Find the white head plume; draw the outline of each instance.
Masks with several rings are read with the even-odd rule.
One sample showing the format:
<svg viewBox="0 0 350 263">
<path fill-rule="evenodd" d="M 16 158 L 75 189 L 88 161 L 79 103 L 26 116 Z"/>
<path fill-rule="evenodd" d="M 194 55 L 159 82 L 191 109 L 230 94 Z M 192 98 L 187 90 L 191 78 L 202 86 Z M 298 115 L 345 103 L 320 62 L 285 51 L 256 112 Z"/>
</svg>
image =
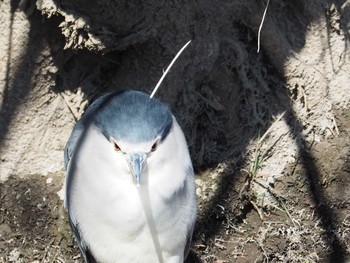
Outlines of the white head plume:
<svg viewBox="0 0 350 263">
<path fill-rule="evenodd" d="M 154 96 L 163 80 L 169 71 L 170 69 L 181 54 L 186 47 L 190 44 L 191 40 L 190 40 L 182 47 L 173 59 L 167 68 L 164 72 L 157 84 L 153 90 L 150 96 L 150 100 Z"/>
</svg>

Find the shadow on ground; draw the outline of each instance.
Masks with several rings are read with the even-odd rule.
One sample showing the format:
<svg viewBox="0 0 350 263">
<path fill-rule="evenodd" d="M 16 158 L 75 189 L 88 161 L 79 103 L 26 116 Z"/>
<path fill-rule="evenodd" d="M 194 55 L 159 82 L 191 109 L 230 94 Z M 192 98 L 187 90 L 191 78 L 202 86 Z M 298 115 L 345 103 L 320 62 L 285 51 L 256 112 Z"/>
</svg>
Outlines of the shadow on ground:
<svg viewBox="0 0 350 263">
<path fill-rule="evenodd" d="M 204 6 L 194 11 L 192 4 L 186 4 L 186 8 L 194 13 L 185 14 L 192 17 L 195 22 L 190 26 L 186 27 L 181 19 L 168 21 L 166 17 L 157 17 L 153 20 L 148 16 L 153 12 L 151 7 L 142 13 L 151 24 L 157 22 L 161 25 L 156 29 L 160 31 L 140 38 L 141 42 L 134 41 L 120 49 L 101 55 L 86 50 L 55 54 L 58 67 L 56 93 L 73 92 L 80 88 L 88 99 L 92 100 L 104 92 L 118 88 L 127 82 L 129 87 L 142 82 L 147 83 L 141 89 L 148 91 L 163 66 L 158 61 L 168 61 L 178 50 L 168 51 L 175 46 L 169 43 L 186 43 L 184 36 L 191 36 L 193 43 L 178 67 L 173 70 L 159 95 L 164 101 L 169 102 L 183 127 L 189 142 L 196 169 L 201 173 L 223 162 L 229 163 L 222 172 L 222 176 L 214 195 L 201 209 L 195 234 L 195 243 L 210 243 L 221 230 L 227 227 L 227 215 L 234 216 L 231 220 L 233 224 L 241 223 L 248 212 L 254 209 L 250 201 L 255 199 L 249 189 L 249 182 L 242 171 L 247 165 L 248 160 L 244 158 L 249 143 L 259 131 L 263 135 L 275 116 L 285 111 L 285 119 L 289 126 L 292 137 L 296 139 L 299 161 L 305 172 L 305 177 L 309 183 L 309 195 L 316 205 L 320 205 L 316 212 L 325 233 L 325 240 L 330 248 L 327 262 L 345 262 L 346 249 L 333 231 L 338 223 L 332 207 L 329 203 L 321 186 L 321 174 L 309 145 L 302 132 L 304 128 L 293 108 L 292 94 L 288 92 L 283 74 L 283 66 L 291 53 L 297 53 L 305 45 L 305 35 L 313 17 L 324 15 L 313 13 L 311 17 L 306 16 L 310 11 L 303 1 L 285 1 L 281 3 L 270 3 L 267 19 L 264 30 L 271 35 L 286 27 L 283 22 L 280 29 L 274 15 L 281 11 L 285 14 L 291 29 L 288 35 L 271 40 L 263 41 L 262 54 L 255 54 L 256 44 L 256 33 L 265 5 L 252 2 L 242 6 L 240 17 L 232 18 L 230 12 L 234 11 L 228 2 L 222 5 L 228 9 L 221 19 L 231 18 L 231 23 L 226 24 L 218 18 L 218 11 L 222 12 L 223 8 L 210 14 L 217 6 Z M 12 54 L 9 48 L 5 89 L 0 111 L 1 121 L 0 146 L 9 131 L 13 117 L 17 113 L 22 102 L 30 94 L 31 84 L 30 80 L 35 67 L 28 67 L 28 61 L 34 60 L 39 56 L 42 45 L 48 45 L 58 39 L 52 32 L 57 33 L 58 22 L 43 17 L 37 11 L 29 17 L 31 23 L 27 51 L 13 74 L 10 63 Z M 38 220 L 38 228 L 27 229 L 35 218 L 32 208 L 32 199 L 16 199 L 8 188 L 4 195 L 9 203 L 8 208 L 19 205 L 22 212 L 16 227 L 23 228 L 21 235 L 28 236 L 43 231 Z M 347 26 L 349 16 L 344 16 L 340 28 L 349 41 Z M 200 248 L 190 256 L 190 262 L 200 262 Z M 327 6 L 334 5 L 339 9 L 346 1 L 324 1 Z M 92 29 L 102 27 L 106 21 L 100 20 L 96 23 L 91 15 Z M 18 5 L 19 1 L 11 1 L 11 11 L 13 15 Z M 27 191 L 10 180 L 11 184 L 24 195 Z M 60 6 L 67 12 L 72 12 L 68 4 L 63 2 Z M 73 15 L 80 16 L 79 7 L 75 2 Z M 176 26 L 183 30 L 180 37 L 176 35 Z M 157 7 L 167 14 L 169 6 Z M 116 38 L 126 44 L 126 38 L 121 35 Z M 149 67 L 153 70 L 151 76 L 146 75 Z M 51 215 L 47 214 L 39 217 L 44 220 Z M 164 53 L 155 50 L 164 47 Z M 200 17 L 209 18 L 205 23 Z M 90 15 L 84 8 L 84 16 Z M 141 78 L 136 80 L 136 71 Z M 8 45 L 11 47 L 11 33 Z M 40 204 L 39 196 L 35 203 Z M 159 56 L 151 61 L 153 55 Z M 248 119 L 250 113 L 254 119 Z M 165 36 L 160 34 L 169 31 Z M 347 9 L 341 13 L 349 13 Z M 46 189 L 43 184 L 40 189 Z M 207 36 L 206 43 L 202 43 Z M 317 10 L 328 11 L 322 8 Z M 229 33 L 225 31 L 229 27 Z M 182 9 L 178 6 L 173 8 Z"/>
</svg>

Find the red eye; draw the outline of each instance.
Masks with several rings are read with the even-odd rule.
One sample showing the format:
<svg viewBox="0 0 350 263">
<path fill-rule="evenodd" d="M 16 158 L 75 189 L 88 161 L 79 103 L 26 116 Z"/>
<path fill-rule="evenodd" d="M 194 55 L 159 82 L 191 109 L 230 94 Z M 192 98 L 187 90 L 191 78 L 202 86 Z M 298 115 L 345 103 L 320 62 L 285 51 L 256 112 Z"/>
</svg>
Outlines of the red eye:
<svg viewBox="0 0 350 263">
<path fill-rule="evenodd" d="M 158 142 L 156 142 L 152 145 L 151 152 L 153 152 L 157 150 Z"/>
<path fill-rule="evenodd" d="M 121 150 L 121 149 L 118 145 L 117 143 L 113 142 L 112 141 L 114 148 L 114 149 L 116 152 L 120 152 Z"/>
</svg>

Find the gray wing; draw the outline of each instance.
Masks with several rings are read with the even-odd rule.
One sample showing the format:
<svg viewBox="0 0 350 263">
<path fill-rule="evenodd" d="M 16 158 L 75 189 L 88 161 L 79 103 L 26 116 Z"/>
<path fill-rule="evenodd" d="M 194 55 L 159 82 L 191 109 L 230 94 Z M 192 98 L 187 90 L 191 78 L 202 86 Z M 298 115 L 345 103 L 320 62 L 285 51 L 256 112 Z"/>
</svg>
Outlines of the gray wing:
<svg viewBox="0 0 350 263">
<path fill-rule="evenodd" d="M 109 93 L 102 96 L 92 103 L 90 107 L 86 111 L 81 119 L 77 123 L 73 130 L 67 143 L 65 147 L 64 154 L 64 165 L 67 172 L 66 181 L 65 208 L 67 208 L 69 217 L 69 223 L 84 260 L 85 263 L 96 263 L 96 261 L 92 255 L 92 254 L 85 242 L 81 233 L 79 229 L 79 223 L 75 219 L 73 211 L 71 211 L 69 203 L 70 196 L 71 192 L 71 188 L 73 181 L 75 165 L 74 162 L 74 153 L 80 146 L 83 141 L 83 137 L 85 136 L 86 127 L 90 124 L 93 119 L 94 113 L 110 98 L 117 94 L 114 91 L 113 93 Z M 74 163 L 69 163 L 72 161 Z"/>
<path fill-rule="evenodd" d="M 69 222 L 71 229 L 72 230 L 77 243 L 80 251 L 83 257 L 85 263 L 97 263 L 93 256 L 92 256 L 91 252 L 85 242 L 80 233 L 79 228 L 78 230 L 78 225 L 73 222 L 71 215 L 69 215 Z"/>
<path fill-rule="evenodd" d="M 188 256 L 190 251 L 191 241 L 192 243 L 192 238 L 194 227 L 194 223 L 193 223 L 189 232 L 187 238 L 184 254 L 184 258 L 185 260 Z"/>
<path fill-rule="evenodd" d="M 192 240 L 193 233 L 196 219 L 196 208 L 194 208 L 193 215 L 194 215 L 192 223 L 189 228 L 187 235 L 187 238 L 184 253 L 184 259 L 186 259 L 189 253 Z M 190 189 L 189 192 L 190 195 L 194 195 L 194 200 L 196 200 L 195 187 L 194 182 L 191 182 L 194 184 L 192 185 L 187 186 L 187 189 Z M 194 177 L 194 172 L 191 164 L 187 169 L 186 173 L 188 177 Z M 187 180 L 186 179 L 186 184 L 190 184 L 192 183 Z"/>
<path fill-rule="evenodd" d="M 92 255 L 92 254 L 85 242 L 81 233 L 79 229 L 79 224 L 75 218 L 72 209 L 70 209 L 69 201 L 70 197 L 70 192 L 72 180 L 72 176 L 74 176 L 75 165 L 69 163 L 72 160 L 74 160 L 73 154 L 75 149 L 79 147 L 80 142 L 82 141 L 81 138 L 84 137 L 84 126 L 82 123 L 78 123 L 74 129 L 70 138 L 65 148 L 64 157 L 64 161 L 65 167 L 67 171 L 66 186 L 65 206 L 68 211 L 68 215 L 69 223 L 77 244 L 82 255 L 85 263 L 96 263 L 96 261 Z"/>
<path fill-rule="evenodd" d="M 74 151 L 77 145 L 79 140 L 83 134 L 84 132 L 84 126 L 82 122 L 78 122 L 73 130 L 67 143 L 64 150 L 64 166 L 67 171 L 68 169 L 68 165 Z"/>
</svg>

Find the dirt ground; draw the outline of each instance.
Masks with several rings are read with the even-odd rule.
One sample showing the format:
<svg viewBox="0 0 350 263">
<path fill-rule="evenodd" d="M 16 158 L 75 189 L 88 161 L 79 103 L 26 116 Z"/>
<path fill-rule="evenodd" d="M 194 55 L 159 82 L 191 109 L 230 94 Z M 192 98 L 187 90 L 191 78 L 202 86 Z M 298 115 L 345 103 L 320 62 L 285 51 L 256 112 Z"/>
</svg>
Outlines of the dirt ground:
<svg viewBox="0 0 350 263">
<path fill-rule="evenodd" d="M 350 182 L 350 141 L 349 137 L 350 127 L 349 111 L 338 112 L 337 122 L 339 133 L 320 143 L 315 142 L 302 151 L 297 160 L 284 169 L 282 176 L 270 183 L 263 179 L 266 175 L 258 171 L 253 175 L 251 170 L 246 170 L 248 160 L 242 160 L 221 164 L 217 167 L 199 172 L 196 180 L 197 186 L 199 214 L 191 253 L 187 262 L 348 262 L 350 247 L 350 193 L 348 189 Z M 57 193 L 62 188 L 62 174 L 52 175 L 44 177 L 39 175 L 20 180 L 11 178 L 1 185 L 0 232 L 0 262 L 81 262 L 78 250 L 74 243 L 68 226 L 65 212 Z M 265 189 L 264 196 L 257 196 L 256 185 Z"/>
<path fill-rule="evenodd" d="M 192 42 L 168 75 L 157 96 L 169 105 L 184 130 L 195 169 L 198 203 L 198 218 L 188 263 L 261 262 L 312 262 L 341 263 L 350 262 L 350 51 L 350 1 L 323 0 L 293 1 L 270 1 L 259 39 L 258 33 L 267 1 L 224 1 L 219 5 L 210 1 L 146 2 L 85 1 L 29 1 L 5 0 L 0 2 L 0 108 L 0 262 L 39 263 L 77 263 L 82 261 L 69 228 L 62 200 L 62 186 L 64 181 L 63 149 L 72 128 L 89 103 L 105 91 L 132 88 L 150 92 L 164 69 L 182 45 L 192 38 Z M 261 50 L 257 54 L 258 40 Z"/>
<path fill-rule="evenodd" d="M 208 212 L 200 217 L 200 225 L 194 247 L 197 254 L 202 259 L 197 262 L 348 262 L 349 258 L 350 239 L 349 208 L 350 194 L 348 188 L 350 179 L 349 174 L 349 111 L 337 112 L 337 119 L 339 134 L 331 137 L 320 143 L 315 142 L 302 149 L 297 160 L 284 169 L 283 175 L 274 181 L 262 180 L 269 174 L 263 174 L 258 171 L 252 180 L 250 172 L 234 165 L 220 175 L 223 179 L 219 192 L 226 192 L 225 197 L 220 197 L 221 202 L 215 202 L 215 208 L 209 212 L 210 216 L 208 220 Z M 266 190 L 261 197 L 257 195 L 254 185 L 258 185 Z M 200 200 L 199 205 L 205 211 L 205 201 Z M 212 194 L 212 190 L 209 186 L 206 195 Z M 233 170 L 235 179 L 231 179 Z M 213 230 L 213 225 L 218 228 Z"/>
</svg>

